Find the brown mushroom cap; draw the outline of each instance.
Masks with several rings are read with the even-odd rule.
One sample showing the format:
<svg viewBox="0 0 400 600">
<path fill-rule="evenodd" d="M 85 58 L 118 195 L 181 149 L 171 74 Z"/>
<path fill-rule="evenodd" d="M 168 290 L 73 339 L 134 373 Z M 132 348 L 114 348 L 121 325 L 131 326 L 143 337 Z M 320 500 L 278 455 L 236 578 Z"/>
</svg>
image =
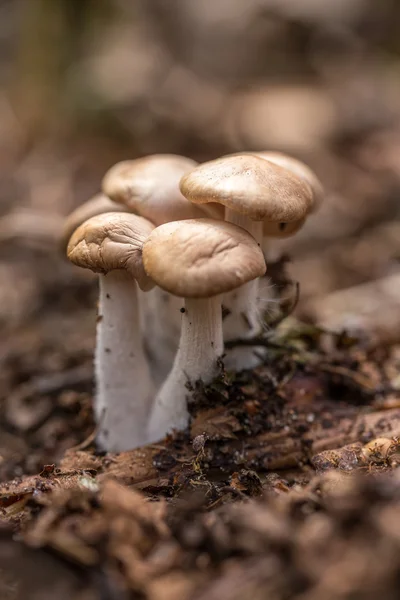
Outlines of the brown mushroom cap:
<svg viewBox="0 0 400 600">
<path fill-rule="evenodd" d="M 102 186 L 104 193 L 116 202 L 125 205 L 130 211 L 149 219 L 157 225 L 172 221 L 201 217 L 205 215 L 202 209 L 193 205 L 182 195 L 179 189 L 179 182 L 182 176 L 191 170 L 198 164 L 194 161 L 182 156 L 170 154 L 158 154 L 137 159 L 120 162 L 109 169 L 103 180 Z"/>
<path fill-rule="evenodd" d="M 102 193 L 98 193 L 86 202 L 78 207 L 71 213 L 67 217 L 64 223 L 61 239 L 61 245 L 63 252 L 66 249 L 69 239 L 77 227 L 90 218 L 103 213 L 112 212 L 127 212 L 127 208 L 116 203 Z"/>
<path fill-rule="evenodd" d="M 177 296 L 198 298 L 214 296 L 234 289 L 264 274 L 267 269 L 262 251 L 253 237 L 240 227 L 226 222 L 203 218 L 201 219 L 173 222 L 157 227 L 148 237 L 143 247 L 143 260 L 145 271 L 161 288 Z"/>
<path fill-rule="evenodd" d="M 250 152 L 255 156 L 262 158 L 287 169 L 308 183 L 312 189 L 313 195 L 313 201 L 311 207 L 310 212 L 316 212 L 322 203 L 324 194 L 323 187 L 320 181 L 311 168 L 301 161 L 295 158 L 280 152 L 266 151 L 261 151 L 259 152 Z"/>
<path fill-rule="evenodd" d="M 273 163 L 259 157 L 247 154 L 229 156 L 201 164 L 181 179 L 180 188 L 184 196 L 194 203 L 201 204 L 211 202 L 217 202 L 256 221 L 267 221 L 286 222 L 297 221 L 305 217 L 309 211 L 312 203 L 312 193 L 309 185 L 291 172 Z"/>
<path fill-rule="evenodd" d="M 141 289 L 148 290 L 155 285 L 147 276 L 143 268 L 142 253 L 143 244 L 155 226 L 144 218 L 126 213 L 105 213 L 93 217 L 86 221 L 74 232 L 68 244 L 67 253 L 69 260 L 78 266 L 89 269 L 96 272 L 105 274 L 112 270 L 125 269 L 136 279 Z"/>
</svg>

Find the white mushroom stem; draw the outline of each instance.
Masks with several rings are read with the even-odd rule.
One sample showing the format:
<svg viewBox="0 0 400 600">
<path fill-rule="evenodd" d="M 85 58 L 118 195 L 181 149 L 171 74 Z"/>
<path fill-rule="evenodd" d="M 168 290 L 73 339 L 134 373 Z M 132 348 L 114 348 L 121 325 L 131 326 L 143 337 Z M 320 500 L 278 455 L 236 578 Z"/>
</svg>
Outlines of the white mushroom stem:
<svg viewBox="0 0 400 600">
<path fill-rule="evenodd" d="M 137 284 L 130 274 L 124 270 L 115 270 L 99 277 L 100 288 L 99 313 L 95 362 L 96 386 L 95 411 L 96 421 L 99 427 L 98 442 L 102 449 L 116 452 L 134 448 L 146 443 L 146 426 L 151 407 L 153 391 L 149 370 L 143 350 L 139 324 L 139 312 Z"/>
<path fill-rule="evenodd" d="M 152 442 L 159 440 L 174 429 L 180 430 L 185 428 L 189 422 L 189 414 L 187 406 L 187 400 L 190 393 L 189 388 L 200 380 L 207 385 L 218 374 L 218 360 L 222 355 L 224 350 L 222 329 L 221 300 L 220 295 L 207 299 L 185 299 L 185 311 L 182 315 L 181 335 L 178 349 L 172 369 L 156 397 L 149 423 L 149 437 Z"/>
<path fill-rule="evenodd" d="M 263 221 L 255 221 L 249 218 L 248 216 L 241 214 L 226 207 L 225 210 L 225 221 L 232 223 L 241 227 L 250 233 L 255 239 L 259 245 L 261 245 L 263 236 Z"/>
<path fill-rule="evenodd" d="M 158 388 L 165 379 L 171 370 L 178 347 L 181 328 L 181 314 L 180 310 L 184 305 L 184 299 L 172 295 L 156 286 L 151 291 L 139 293 L 139 298 L 141 318 L 141 326 L 145 351 L 148 357 L 153 381 Z"/>
<path fill-rule="evenodd" d="M 223 300 L 223 305 L 229 312 L 225 318 L 223 324 L 224 340 L 230 340 L 251 337 L 259 333 L 262 323 L 259 294 L 260 290 L 259 279 L 255 279 L 235 290 L 224 295 Z M 228 369 L 239 370 L 247 368 L 253 368 L 260 363 L 260 353 L 255 354 L 254 348 L 241 347 L 230 350 L 227 354 L 225 364 Z M 253 221 L 248 217 L 226 207 L 225 214 L 225 220 L 241 227 L 247 231 L 256 239 L 257 243 L 261 246 L 263 235 L 263 223 L 259 221 Z"/>
</svg>

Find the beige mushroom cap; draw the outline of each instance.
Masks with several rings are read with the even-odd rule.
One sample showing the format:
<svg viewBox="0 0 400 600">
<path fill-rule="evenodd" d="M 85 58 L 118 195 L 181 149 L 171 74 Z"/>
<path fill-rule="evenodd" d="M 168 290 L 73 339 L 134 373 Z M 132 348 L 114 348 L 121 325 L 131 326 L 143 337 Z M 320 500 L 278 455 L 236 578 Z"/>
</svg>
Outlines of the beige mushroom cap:
<svg viewBox="0 0 400 600">
<path fill-rule="evenodd" d="M 103 213 L 112 212 L 127 212 L 127 208 L 116 203 L 102 193 L 98 193 L 86 202 L 78 207 L 71 213 L 67 217 L 64 223 L 61 238 L 61 247 L 63 251 L 65 251 L 70 238 L 77 227 L 90 218 Z"/>
<path fill-rule="evenodd" d="M 83 223 L 74 233 L 69 241 L 67 249 L 67 257 L 76 265 L 96 272 L 105 274 L 112 270 L 125 269 L 137 280 L 138 284 L 142 290 L 149 290 L 155 285 L 147 276 L 143 268 L 142 253 L 143 244 L 155 226 L 144 218 L 126 213 L 105 213 L 93 217 Z"/>
<path fill-rule="evenodd" d="M 266 272 L 266 265 L 262 251 L 253 237 L 240 227 L 226 222 L 203 218 L 201 219 L 172 222 L 155 228 L 143 245 L 143 260 L 145 271 L 161 288 L 177 296 L 198 298 L 214 296 L 237 288 L 249 281 L 261 276 Z"/>
<path fill-rule="evenodd" d="M 322 203 L 324 195 L 324 192 L 322 184 L 313 170 L 300 160 L 280 152 L 268 151 L 262 151 L 258 152 L 250 152 L 255 156 L 262 158 L 287 169 L 309 184 L 313 193 L 313 201 L 311 205 L 310 212 L 314 212 L 319 209 Z"/>
<path fill-rule="evenodd" d="M 247 154 L 229 156 L 201 164 L 181 179 L 180 187 L 182 194 L 192 202 L 200 204 L 211 202 L 219 202 L 232 210 L 245 215 L 256 221 L 267 221 L 286 222 L 297 221 L 305 217 L 309 211 L 312 203 L 312 192 L 309 185 L 291 172 L 273 163 L 259 157 Z"/>
<path fill-rule="evenodd" d="M 179 182 L 182 176 L 191 170 L 198 164 L 194 161 L 182 156 L 170 154 L 157 154 L 133 160 L 122 161 L 111 167 L 104 177 L 102 185 L 104 193 L 116 202 L 125 205 L 129 210 L 149 219 L 157 225 L 176 220 L 181 220 L 206 216 L 204 211 L 190 203 L 181 193 L 179 189 Z"/>
</svg>

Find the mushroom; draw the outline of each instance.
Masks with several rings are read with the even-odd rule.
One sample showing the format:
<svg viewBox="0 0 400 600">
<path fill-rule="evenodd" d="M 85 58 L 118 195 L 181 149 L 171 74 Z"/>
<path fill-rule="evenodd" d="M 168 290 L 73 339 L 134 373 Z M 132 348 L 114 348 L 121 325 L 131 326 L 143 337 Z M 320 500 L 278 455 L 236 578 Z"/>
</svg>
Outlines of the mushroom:
<svg viewBox="0 0 400 600">
<path fill-rule="evenodd" d="M 261 151 L 259 152 L 250 152 L 254 155 L 269 161 L 291 171 L 294 174 L 308 183 L 311 187 L 313 196 L 311 206 L 310 212 L 314 212 L 319 209 L 322 203 L 324 195 L 324 192 L 322 184 L 312 169 L 307 165 L 301 161 L 289 155 L 280 152 L 270 151 Z"/>
<path fill-rule="evenodd" d="M 62 251 L 65 252 L 70 238 L 77 227 L 90 218 L 97 215 L 110 212 L 130 212 L 124 207 L 114 202 L 105 195 L 101 193 L 98 193 L 84 203 L 78 206 L 74 211 L 69 214 L 65 220 L 60 241 L 61 245 Z"/>
<path fill-rule="evenodd" d="M 297 221 L 281 223 L 268 221 L 264 221 L 263 228 L 263 240 L 262 247 L 265 255 L 269 258 L 270 242 L 272 238 L 287 238 L 296 234 L 305 224 L 309 214 L 316 212 L 320 207 L 323 201 L 324 193 L 322 184 L 314 172 L 303 162 L 291 156 L 280 152 L 268 151 L 250 151 L 245 153 L 260 157 L 284 168 L 290 171 L 310 185 L 312 193 L 312 200 L 308 216 Z M 259 293 L 260 301 L 258 308 L 260 315 L 264 312 L 272 293 L 269 289 L 267 294 Z M 237 153 L 231 156 L 236 156 L 244 153 Z"/>
<path fill-rule="evenodd" d="M 312 192 L 312 202 L 310 208 L 310 213 L 316 212 L 320 207 L 322 203 L 324 195 L 323 187 L 320 181 L 314 172 L 303 162 L 295 158 L 280 152 L 266 151 L 250 152 L 254 155 L 269 161 L 282 167 L 290 171 L 310 185 Z M 283 238 L 290 237 L 299 231 L 305 223 L 306 218 L 289 223 L 274 223 L 265 221 L 263 230 L 264 240 L 270 237 Z M 262 248 L 267 251 L 267 246 L 265 243 Z"/>
<path fill-rule="evenodd" d="M 279 228 L 279 224 L 298 222 L 306 218 L 312 203 L 312 193 L 309 184 L 283 167 L 251 154 L 236 154 L 201 164 L 181 179 L 180 186 L 181 191 L 192 203 L 204 205 L 209 202 L 218 202 L 225 206 L 225 220 L 241 226 L 254 236 L 257 242 L 261 245 L 263 236 L 263 223 L 267 222 Z M 259 283 L 256 279 L 224 298 L 224 304 L 230 311 L 224 322 L 225 339 L 232 339 L 254 335 L 260 328 L 260 314 Z M 229 366 L 237 369 L 254 367 L 258 362 L 254 354 L 246 348 L 236 348 L 229 352 Z"/>
<path fill-rule="evenodd" d="M 83 223 L 73 234 L 68 244 L 67 257 L 76 265 L 99 273 L 100 296 L 95 359 L 96 393 L 94 412 L 98 428 L 98 443 L 103 450 L 120 451 L 133 448 L 146 443 L 146 426 L 154 391 L 146 358 L 143 350 L 139 324 L 139 309 L 136 282 L 141 290 L 148 290 L 154 285 L 144 271 L 142 260 L 142 245 L 155 226 L 146 219 L 125 213 L 106 213 L 92 217 Z"/>
<path fill-rule="evenodd" d="M 309 213 L 314 213 L 319 209 L 322 203 L 324 195 L 323 187 L 320 181 L 311 168 L 301 161 L 293 157 L 281 152 L 271 151 L 248 151 L 244 152 L 238 152 L 227 156 L 230 157 L 248 155 L 252 155 L 269 161 L 286 169 L 307 183 L 311 187 L 312 197 L 309 209 Z M 306 221 L 307 216 L 297 221 L 287 222 L 264 221 L 263 230 L 264 239 L 269 237 L 280 238 L 285 238 L 293 235 L 302 228 Z"/>
<path fill-rule="evenodd" d="M 156 397 L 149 423 L 149 439 L 155 442 L 174 428 L 181 429 L 187 426 L 189 418 L 187 403 L 188 388 L 200 380 L 207 385 L 218 372 L 218 360 L 224 351 L 222 325 L 221 294 L 232 290 L 265 273 L 266 266 L 263 254 L 253 237 L 241 228 L 229 223 L 208 219 L 199 219 L 167 223 L 153 230 L 143 246 L 143 262 L 146 273 L 163 289 L 174 295 L 184 297 L 185 306 L 182 315 L 182 323 L 179 347 L 172 369 Z"/>
<path fill-rule="evenodd" d="M 196 162 L 186 157 L 172 154 L 156 154 L 134 160 L 122 161 L 111 167 L 104 177 L 102 185 L 104 193 L 118 203 L 122 204 L 130 211 L 149 219 L 156 225 L 172 221 L 203 217 L 209 213 L 211 217 L 223 218 L 223 209 L 217 204 L 210 204 L 206 213 L 202 207 L 195 206 L 182 195 L 179 189 L 180 177 L 197 166 Z M 149 357 L 154 379 L 159 384 L 164 380 L 172 365 L 179 341 L 182 300 L 172 296 L 156 287 L 144 298 L 140 294 L 145 345 Z"/>
<path fill-rule="evenodd" d="M 172 221 L 204 217 L 208 215 L 216 218 L 223 217 L 223 213 L 218 205 L 212 204 L 205 209 L 195 206 L 184 197 L 178 188 L 181 177 L 193 169 L 198 163 L 186 157 L 172 154 L 156 154 L 133 160 L 128 160 L 120 162 L 111 167 L 103 178 L 102 187 L 104 193 L 115 202 L 122 204 L 130 211 L 138 214 L 152 221 L 156 226 Z"/>
</svg>

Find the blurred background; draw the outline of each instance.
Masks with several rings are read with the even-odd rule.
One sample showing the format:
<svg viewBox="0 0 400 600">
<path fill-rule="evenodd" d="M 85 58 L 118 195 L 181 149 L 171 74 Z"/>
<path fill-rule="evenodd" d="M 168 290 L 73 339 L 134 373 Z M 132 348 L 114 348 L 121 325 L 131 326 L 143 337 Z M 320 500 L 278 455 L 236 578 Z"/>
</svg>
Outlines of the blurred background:
<svg viewBox="0 0 400 600">
<path fill-rule="evenodd" d="M 301 283 L 301 298 L 296 314 L 332 326 L 354 326 L 368 329 L 381 340 L 400 338 L 400 5 L 395 0 L 119 0 L 1 0 L 0 13 L 0 328 L 7 334 L 52 314 L 56 326 L 94 304 L 95 288 L 91 275 L 67 264 L 58 246 L 64 216 L 98 190 L 105 170 L 118 160 L 163 152 L 184 154 L 201 161 L 239 150 L 281 150 L 302 159 L 314 169 L 326 188 L 326 204 L 295 237 L 272 244 L 271 259 L 290 254 L 290 275 Z M 92 343 L 92 321 L 86 338 Z"/>
</svg>

